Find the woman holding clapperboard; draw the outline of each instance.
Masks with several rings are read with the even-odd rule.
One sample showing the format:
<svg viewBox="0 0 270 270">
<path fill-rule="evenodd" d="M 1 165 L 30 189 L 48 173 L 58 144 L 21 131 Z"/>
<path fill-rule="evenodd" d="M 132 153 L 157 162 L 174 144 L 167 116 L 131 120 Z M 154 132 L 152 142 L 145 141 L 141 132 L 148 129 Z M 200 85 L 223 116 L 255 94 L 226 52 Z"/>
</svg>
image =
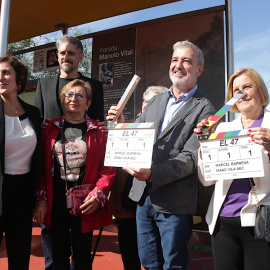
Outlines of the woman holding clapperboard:
<svg viewBox="0 0 270 270">
<path fill-rule="evenodd" d="M 234 112 L 240 112 L 238 119 L 228 123 L 222 123 L 217 126 L 215 133 L 246 129 L 248 130 L 248 135 L 254 143 L 259 145 L 262 152 L 262 156 L 264 172 L 264 177 L 259 177 L 240 179 L 228 179 L 212 181 L 206 181 L 204 177 L 203 162 L 200 152 L 198 168 L 199 178 L 203 185 L 207 186 L 215 184 L 215 187 L 206 216 L 206 221 L 209 227 L 209 231 L 212 236 L 213 255 L 215 264 L 215 269 L 220 270 L 237 270 L 241 269 L 248 270 L 253 270 L 270 269 L 270 243 L 256 240 L 254 234 L 255 219 L 258 205 L 270 205 L 270 113 L 266 108 L 269 102 L 269 97 L 267 89 L 264 82 L 259 73 L 252 69 L 240 69 L 232 75 L 228 84 L 227 101 L 231 99 L 238 91 L 243 91 L 246 95 L 239 99 L 231 109 Z M 203 120 L 194 131 L 196 135 L 200 135 L 202 126 L 208 123 L 208 120 Z M 215 128 L 211 128 L 209 133 L 213 133 Z"/>
</svg>

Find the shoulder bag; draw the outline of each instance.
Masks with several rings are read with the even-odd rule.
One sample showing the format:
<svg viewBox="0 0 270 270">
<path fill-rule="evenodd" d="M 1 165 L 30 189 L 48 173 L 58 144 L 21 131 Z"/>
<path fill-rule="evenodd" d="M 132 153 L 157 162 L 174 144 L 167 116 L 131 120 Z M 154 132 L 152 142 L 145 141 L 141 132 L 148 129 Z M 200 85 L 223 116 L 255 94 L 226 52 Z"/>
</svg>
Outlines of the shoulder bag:
<svg viewBox="0 0 270 270">
<path fill-rule="evenodd" d="M 260 205 L 258 199 L 255 189 L 255 188 L 250 177 L 249 180 L 251 187 L 252 194 L 254 195 L 256 201 L 257 209 L 255 223 L 254 231 L 255 239 L 262 241 L 270 242 L 270 205 Z"/>
</svg>

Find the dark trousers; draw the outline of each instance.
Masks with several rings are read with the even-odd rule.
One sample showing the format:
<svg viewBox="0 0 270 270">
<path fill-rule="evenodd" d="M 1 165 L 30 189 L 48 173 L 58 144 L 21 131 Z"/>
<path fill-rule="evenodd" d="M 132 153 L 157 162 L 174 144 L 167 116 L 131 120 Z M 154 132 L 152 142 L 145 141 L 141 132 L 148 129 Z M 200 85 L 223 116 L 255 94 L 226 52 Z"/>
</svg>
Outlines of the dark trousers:
<svg viewBox="0 0 270 270">
<path fill-rule="evenodd" d="M 61 200 L 56 200 L 54 199 L 52 215 L 52 220 L 50 230 L 51 237 L 52 243 L 53 267 L 54 270 L 70 270 L 70 266 L 71 246 L 73 252 L 74 270 L 92 270 L 91 253 L 92 232 L 86 233 L 81 233 L 81 221 L 80 217 L 75 217 L 70 214 L 66 207 L 65 201 L 65 197 Z"/>
<path fill-rule="evenodd" d="M 119 246 L 124 267 L 125 270 L 141 270 L 141 265 L 138 252 L 137 239 L 136 217 L 132 218 L 125 218 L 117 219 L 118 234 L 118 238 Z"/>
<path fill-rule="evenodd" d="M 52 256 L 52 249 L 51 236 L 49 232 L 45 226 L 46 225 L 40 224 L 41 230 L 41 234 L 42 244 L 45 261 L 45 270 L 52 270 L 52 265 L 53 261 Z"/>
<path fill-rule="evenodd" d="M 5 237 L 8 260 L 8 270 L 29 270 L 29 263 L 31 247 L 32 227 L 33 204 L 32 183 L 30 174 L 25 174 L 23 175 L 4 175 L 3 188 L 3 212 L 0 219 L 0 242 L 2 242 L 3 236 L 3 232 L 5 232 Z"/>
<path fill-rule="evenodd" d="M 241 227 L 240 217 L 235 217 L 231 218 L 225 217 L 219 217 L 216 225 L 214 233 L 212 236 L 213 258 L 214 256 L 215 269 L 220 270 L 266 270 L 270 270 L 270 250 L 269 243 L 259 241 L 255 239 L 254 234 L 254 227 Z"/>
</svg>

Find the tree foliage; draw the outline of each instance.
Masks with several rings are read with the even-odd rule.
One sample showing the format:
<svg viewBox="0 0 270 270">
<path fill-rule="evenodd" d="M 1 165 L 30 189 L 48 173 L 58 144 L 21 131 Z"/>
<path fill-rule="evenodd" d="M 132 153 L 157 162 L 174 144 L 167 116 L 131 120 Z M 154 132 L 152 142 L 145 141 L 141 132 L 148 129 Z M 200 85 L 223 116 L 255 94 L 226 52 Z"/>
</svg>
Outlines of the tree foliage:
<svg viewBox="0 0 270 270">
<path fill-rule="evenodd" d="M 91 72 L 92 54 L 92 39 L 90 38 L 88 39 L 81 40 L 82 43 L 84 48 L 84 58 L 79 68 L 79 71 L 84 75 L 90 77 L 91 77 Z M 74 27 L 71 32 L 70 34 L 74 36 L 79 36 L 84 34 L 86 33 Z M 90 33 L 90 29 L 89 28 L 87 32 L 87 29 L 86 32 Z"/>
<path fill-rule="evenodd" d="M 41 44 L 51 43 L 56 41 L 60 37 L 57 34 L 48 36 L 46 35 L 28 39 L 13 43 L 9 44 L 8 45 L 7 53 L 13 53 L 22 50 L 35 47 Z M 43 78 L 49 76 L 53 76 L 59 74 L 59 68 L 52 70 L 35 73 L 33 73 L 33 69 L 34 51 L 30 52 L 16 55 L 19 61 L 26 64 L 28 67 L 29 73 L 28 80 Z M 84 75 L 90 77 L 91 75 L 92 51 L 92 39 L 86 39 L 81 41 L 84 47 L 84 58 L 78 70 Z M 75 36 L 79 36 L 85 34 L 87 30 L 83 31 L 78 29 L 79 28 L 73 27 L 68 34 Z M 89 34 L 90 29 L 88 29 Z"/>
</svg>

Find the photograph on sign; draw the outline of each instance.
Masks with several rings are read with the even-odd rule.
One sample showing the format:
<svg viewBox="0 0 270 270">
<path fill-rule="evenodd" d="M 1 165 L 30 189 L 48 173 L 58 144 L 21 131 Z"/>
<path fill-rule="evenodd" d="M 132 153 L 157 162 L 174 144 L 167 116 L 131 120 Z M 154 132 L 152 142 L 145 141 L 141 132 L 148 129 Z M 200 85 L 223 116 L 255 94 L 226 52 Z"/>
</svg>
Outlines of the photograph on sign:
<svg viewBox="0 0 270 270">
<path fill-rule="evenodd" d="M 45 49 L 45 57 L 46 61 L 45 70 L 48 70 L 58 68 L 59 66 L 57 53 L 57 49 L 56 47 L 54 48 Z"/>
<path fill-rule="evenodd" d="M 109 62 L 107 63 L 103 63 L 99 65 L 99 81 L 104 85 L 113 85 L 113 74 L 114 64 L 113 62 Z"/>
</svg>

